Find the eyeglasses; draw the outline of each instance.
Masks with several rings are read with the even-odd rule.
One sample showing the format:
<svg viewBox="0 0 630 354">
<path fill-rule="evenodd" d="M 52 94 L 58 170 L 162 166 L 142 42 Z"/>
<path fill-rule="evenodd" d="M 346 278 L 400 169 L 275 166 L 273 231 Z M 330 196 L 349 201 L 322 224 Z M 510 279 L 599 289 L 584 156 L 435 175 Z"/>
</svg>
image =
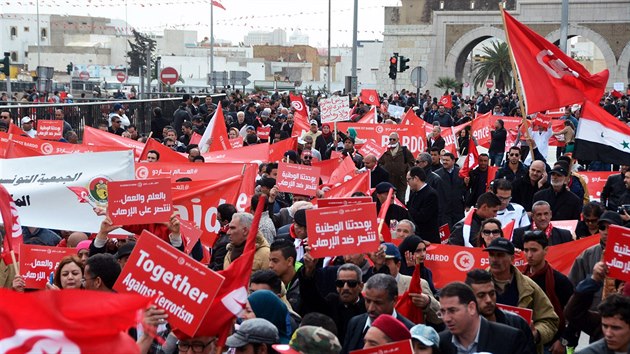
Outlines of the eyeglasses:
<svg viewBox="0 0 630 354">
<path fill-rule="evenodd" d="M 598 219 L 597 218 L 591 219 L 586 219 L 586 217 L 583 221 L 586 223 L 590 224 L 594 224 L 598 222 Z"/>
<path fill-rule="evenodd" d="M 521 155 L 518 153 L 510 153 L 509 156 L 512 157 L 517 157 Z"/>
<path fill-rule="evenodd" d="M 216 341 L 216 339 L 213 339 L 207 343 L 199 342 L 178 342 L 177 345 L 179 352 L 186 352 L 190 349 L 192 348 L 193 353 L 198 353 L 198 354 L 202 353 L 207 346 Z"/>
<path fill-rule="evenodd" d="M 485 229 L 481 232 L 485 235 L 489 235 L 493 234 L 495 235 L 499 235 L 501 234 L 501 230 L 500 229 L 496 229 L 490 230 Z"/>
<path fill-rule="evenodd" d="M 356 280 L 341 280 L 339 279 L 335 281 L 335 286 L 339 288 L 343 288 L 345 284 L 347 284 L 349 288 L 354 288 L 360 283 Z"/>
<path fill-rule="evenodd" d="M 85 285 L 87 280 L 88 280 L 92 281 L 99 277 L 97 277 L 89 278 L 85 277 L 81 279 L 81 283 L 84 287 Z"/>
</svg>

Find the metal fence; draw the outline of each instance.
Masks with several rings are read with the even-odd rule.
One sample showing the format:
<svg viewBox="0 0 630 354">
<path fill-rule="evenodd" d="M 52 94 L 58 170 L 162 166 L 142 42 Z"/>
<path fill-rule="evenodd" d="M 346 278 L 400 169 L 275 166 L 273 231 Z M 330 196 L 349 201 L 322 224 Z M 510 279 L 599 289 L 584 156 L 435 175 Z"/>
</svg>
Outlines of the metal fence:
<svg viewBox="0 0 630 354">
<path fill-rule="evenodd" d="M 24 104 L 17 102 L 13 102 L 9 105 L 5 102 L 0 103 L 0 110 L 8 109 L 11 113 L 14 123 L 21 127 L 21 118 L 28 116 L 35 120 L 47 120 L 54 119 L 55 109 L 61 109 L 64 113 L 64 118 L 73 128 L 82 140 L 84 126 L 97 127 L 98 121 L 102 119 L 107 119 L 115 104 L 120 102 L 125 109 L 126 113 L 132 124 L 136 125 L 140 133 L 148 133 L 151 129 L 151 121 L 153 108 L 160 107 L 162 111 L 162 116 L 168 119 L 172 118 L 174 113 L 181 102 L 181 97 L 172 97 L 170 98 L 163 98 L 143 100 L 123 100 L 119 101 L 103 100 L 93 100 L 81 102 L 78 100 L 73 103 L 53 104 Z"/>
</svg>

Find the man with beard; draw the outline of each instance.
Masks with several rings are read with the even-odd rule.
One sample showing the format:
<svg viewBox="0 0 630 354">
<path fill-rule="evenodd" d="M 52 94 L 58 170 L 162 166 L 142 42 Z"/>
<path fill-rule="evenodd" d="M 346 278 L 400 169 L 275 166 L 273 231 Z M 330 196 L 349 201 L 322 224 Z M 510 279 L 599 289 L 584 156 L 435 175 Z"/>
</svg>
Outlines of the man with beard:
<svg viewBox="0 0 630 354">
<path fill-rule="evenodd" d="M 536 193 L 533 198 L 533 202 L 544 200 L 551 206 L 552 216 L 552 220 L 579 220 L 582 207 L 582 200 L 573 193 L 569 191 L 566 184 L 569 174 L 567 168 L 557 163 L 551 172 L 551 186 Z"/>
</svg>

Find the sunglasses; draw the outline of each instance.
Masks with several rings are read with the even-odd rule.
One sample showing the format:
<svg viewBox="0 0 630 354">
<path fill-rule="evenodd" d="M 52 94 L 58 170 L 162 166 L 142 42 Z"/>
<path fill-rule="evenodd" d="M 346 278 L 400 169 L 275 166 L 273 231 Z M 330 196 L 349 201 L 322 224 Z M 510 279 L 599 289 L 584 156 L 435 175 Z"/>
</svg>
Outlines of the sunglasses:
<svg viewBox="0 0 630 354">
<path fill-rule="evenodd" d="M 517 153 L 510 153 L 509 156 L 510 156 L 513 157 L 511 156 L 517 157 L 521 155 Z"/>
<path fill-rule="evenodd" d="M 501 230 L 499 229 L 494 229 L 492 230 L 482 230 L 482 233 L 485 235 L 489 235 L 493 234 L 495 235 L 499 235 L 501 234 Z"/>
<path fill-rule="evenodd" d="M 356 280 L 336 280 L 335 283 L 336 287 L 341 288 L 343 288 L 346 283 L 350 288 L 354 288 L 360 283 Z"/>
<path fill-rule="evenodd" d="M 313 159 L 312 158 L 312 156 L 308 155 L 306 155 L 302 157 L 302 159 L 307 160 Z"/>
<path fill-rule="evenodd" d="M 389 141 L 396 141 L 399 139 L 393 138 L 389 138 Z"/>
</svg>

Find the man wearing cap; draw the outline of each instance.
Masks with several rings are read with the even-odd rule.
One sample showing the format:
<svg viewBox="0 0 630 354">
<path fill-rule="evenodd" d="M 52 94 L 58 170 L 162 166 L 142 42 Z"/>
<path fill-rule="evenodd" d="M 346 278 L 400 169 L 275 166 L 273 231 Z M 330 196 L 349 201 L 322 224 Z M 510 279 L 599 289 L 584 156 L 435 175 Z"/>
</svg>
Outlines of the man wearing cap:
<svg viewBox="0 0 630 354">
<path fill-rule="evenodd" d="M 410 332 L 412 340 L 413 349 L 415 354 L 435 354 L 439 352 L 439 348 L 440 340 L 439 335 L 436 330 L 429 326 L 421 324 L 418 324 L 411 328 Z"/>
<path fill-rule="evenodd" d="M 515 246 L 508 240 L 504 238 L 496 238 L 484 251 L 489 252 L 490 267 L 488 269 L 492 276 L 497 296 L 497 302 L 502 304 L 531 309 L 533 313 L 533 325 L 532 334 L 539 353 L 543 353 L 543 346 L 549 343 L 554 337 L 558 329 L 559 319 L 549 299 L 538 285 L 530 278 L 524 275 L 513 265 Z"/>
<path fill-rule="evenodd" d="M 599 244 L 590 247 L 585 250 L 578 256 L 573 264 L 568 276 L 572 283 L 577 286 L 581 281 L 591 276 L 593 269 L 597 263 L 603 259 L 603 255 L 606 245 L 609 225 L 615 225 L 622 226 L 623 222 L 619 214 L 612 211 L 605 211 L 598 220 L 600 240 Z M 593 307 L 600 303 L 601 299 L 601 289 L 594 295 Z"/>
<path fill-rule="evenodd" d="M 393 189 L 392 200 L 384 219 L 384 227 L 389 227 L 391 220 L 399 221 L 405 219 L 410 219 L 409 212 L 404 208 L 394 203 L 394 199 L 396 194 L 396 189 L 393 185 L 388 182 L 380 182 L 376 187 L 374 192 L 376 196 L 377 200 L 377 214 L 380 213 L 381 208 L 385 202 L 386 203 L 388 194 L 391 188 Z"/>
<path fill-rule="evenodd" d="M 309 123 L 310 123 L 310 127 L 309 131 L 305 133 L 302 137 L 303 140 L 305 136 L 311 136 L 313 139 L 313 141 L 316 141 L 317 137 L 321 135 L 321 131 L 319 131 L 318 124 L 318 123 L 315 119 L 311 119 Z"/>
<path fill-rule="evenodd" d="M 313 143 L 314 141 L 312 136 L 310 135 L 305 135 L 303 138 L 303 148 L 302 153 L 306 152 L 310 152 L 311 155 L 319 161 L 322 161 L 322 157 L 319 151 L 313 148 Z"/>
<path fill-rule="evenodd" d="M 558 164 L 551 170 L 551 186 L 536 193 L 533 198 L 533 202 L 541 200 L 548 202 L 551 207 L 552 215 L 552 220 L 579 220 L 582 207 L 582 200 L 579 198 L 567 188 L 566 183 L 569 174 L 567 168 Z"/>
<path fill-rule="evenodd" d="M 554 227 L 551 222 L 552 218 L 552 213 L 550 205 L 545 201 L 541 200 L 534 203 L 532 207 L 532 225 L 514 229 L 512 241 L 516 248 L 523 249 L 523 240 L 525 232 L 532 230 L 538 230 L 544 232 L 548 239 L 549 245 L 555 245 L 568 242 L 573 241 L 573 237 L 570 231 Z"/>
<path fill-rule="evenodd" d="M 227 338 L 226 345 L 227 347 L 235 349 L 235 353 L 262 354 L 266 354 L 271 352 L 271 345 L 279 343 L 279 337 L 278 330 L 272 323 L 265 319 L 261 318 L 253 318 L 243 322 L 235 332 Z"/>
<path fill-rule="evenodd" d="M 395 186 L 397 191 L 396 195 L 398 199 L 404 202 L 405 200 L 406 189 L 407 185 L 405 179 L 406 174 L 414 165 L 415 160 L 413 155 L 406 146 L 401 145 L 398 133 L 392 132 L 389 136 L 389 143 L 387 151 L 383 154 L 379 160 L 379 165 L 383 167 L 389 174 L 389 182 Z"/>
<path fill-rule="evenodd" d="M 395 342 L 411 339 L 410 331 L 404 324 L 391 315 L 383 314 L 378 317 L 372 324 L 367 331 L 365 335 L 363 349 L 376 347 Z"/>
<path fill-rule="evenodd" d="M 486 320 L 479 312 L 475 296 L 471 288 L 466 284 L 459 282 L 454 282 L 447 285 L 442 289 L 440 300 L 441 307 L 440 313 L 448 329 L 440 332 L 440 354 L 477 353 L 486 352 L 496 354 L 533 354 L 528 348 L 524 334 L 517 329 Z"/>
<path fill-rule="evenodd" d="M 314 326 L 302 326 L 295 331 L 288 345 L 282 344 L 275 344 L 271 347 L 279 353 L 296 354 L 316 354 L 338 354 L 342 348 L 339 341 L 335 335 L 329 331 L 323 328 Z"/>
<path fill-rule="evenodd" d="M 426 175 L 424 170 L 419 167 L 413 167 L 407 174 L 407 182 L 410 188 L 410 195 L 407 203 L 407 207 L 412 219 L 416 226 L 416 233 L 420 235 L 423 239 L 433 243 L 440 243 L 438 219 L 440 202 L 436 191 L 426 183 Z"/>
<path fill-rule="evenodd" d="M 366 170 L 371 174 L 370 178 L 371 184 L 370 188 L 374 188 L 382 182 L 388 182 L 390 178 L 389 173 L 382 167 L 378 165 L 378 161 L 375 155 L 369 154 L 363 158 L 363 164 Z"/>
<path fill-rule="evenodd" d="M 33 127 L 33 120 L 28 116 L 26 116 L 21 119 L 21 127 L 24 132 L 29 136 L 32 138 L 35 138 L 37 133 L 35 129 Z"/>
<path fill-rule="evenodd" d="M 121 125 L 124 129 L 131 124 L 131 123 L 128 117 L 126 116 L 124 106 L 120 103 L 113 104 L 114 105 L 112 113 L 111 112 L 108 118 L 109 118 L 109 122 L 110 128 L 113 124 L 112 119 L 117 116 L 119 117 L 121 121 Z"/>
<path fill-rule="evenodd" d="M 351 158 L 355 165 L 356 169 L 361 169 L 363 166 L 363 157 L 355 148 L 355 138 L 350 136 L 346 136 L 343 140 L 343 149 L 341 152 L 343 156 L 347 156 Z"/>
</svg>

